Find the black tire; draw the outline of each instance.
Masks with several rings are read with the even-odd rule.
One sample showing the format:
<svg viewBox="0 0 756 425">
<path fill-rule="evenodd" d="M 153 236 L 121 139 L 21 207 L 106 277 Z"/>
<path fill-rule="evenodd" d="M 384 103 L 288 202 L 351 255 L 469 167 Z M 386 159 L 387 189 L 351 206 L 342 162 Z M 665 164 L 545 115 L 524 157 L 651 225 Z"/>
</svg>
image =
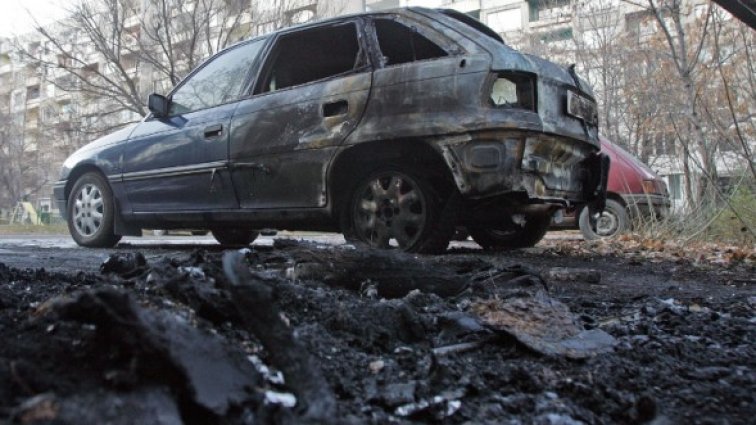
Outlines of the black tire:
<svg viewBox="0 0 756 425">
<path fill-rule="evenodd" d="M 96 172 L 90 172 L 84 174 L 77 179 L 68 197 L 67 206 L 67 222 L 70 234 L 78 245 L 87 247 L 108 248 L 115 246 L 122 236 L 114 234 L 115 204 L 110 186 L 102 175 Z"/>
<path fill-rule="evenodd" d="M 346 203 L 342 207 L 340 221 L 342 232 L 348 242 L 362 243 L 374 248 L 388 249 L 393 240 L 402 251 L 429 254 L 437 254 L 445 251 L 454 232 L 458 199 L 455 192 L 448 190 L 446 196 L 423 177 L 396 167 L 385 167 L 377 170 L 353 187 Z"/>
<path fill-rule="evenodd" d="M 630 222 L 628 212 L 624 205 L 612 199 L 607 199 L 604 211 L 594 224 L 591 226 L 588 208 L 583 208 L 579 217 L 579 227 L 583 235 L 586 240 L 595 240 L 605 238 L 613 238 L 629 229 Z"/>
<path fill-rule="evenodd" d="M 530 214 L 525 217 L 525 222 L 523 226 L 514 223 L 510 223 L 500 228 L 485 227 L 473 225 L 468 225 L 468 230 L 473 239 L 477 243 L 486 250 L 495 251 L 522 248 L 531 247 L 537 244 L 544 236 L 548 230 L 551 222 L 551 214 Z"/>
<path fill-rule="evenodd" d="M 225 228 L 220 229 L 213 229 L 212 232 L 213 237 L 222 245 L 233 246 L 247 246 L 257 238 L 259 232 L 247 229 Z"/>
</svg>

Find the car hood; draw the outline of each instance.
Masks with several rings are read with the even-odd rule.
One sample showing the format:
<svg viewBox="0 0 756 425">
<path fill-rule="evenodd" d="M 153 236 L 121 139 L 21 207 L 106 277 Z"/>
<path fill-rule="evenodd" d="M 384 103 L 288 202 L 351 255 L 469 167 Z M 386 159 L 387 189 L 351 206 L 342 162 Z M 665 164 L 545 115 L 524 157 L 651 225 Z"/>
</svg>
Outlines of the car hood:
<svg viewBox="0 0 756 425">
<path fill-rule="evenodd" d="M 610 155 L 612 161 L 621 161 L 628 165 L 641 175 L 643 180 L 655 180 L 660 178 L 651 168 L 636 157 L 617 145 L 612 143 L 607 146 L 607 141 L 602 138 L 602 149 Z"/>
</svg>

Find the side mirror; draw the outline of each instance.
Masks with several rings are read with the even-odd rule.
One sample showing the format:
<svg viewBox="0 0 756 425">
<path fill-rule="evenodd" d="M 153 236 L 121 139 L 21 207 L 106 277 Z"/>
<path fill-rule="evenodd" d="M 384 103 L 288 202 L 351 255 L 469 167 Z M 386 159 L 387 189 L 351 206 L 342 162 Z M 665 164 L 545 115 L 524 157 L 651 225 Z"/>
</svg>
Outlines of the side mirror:
<svg viewBox="0 0 756 425">
<path fill-rule="evenodd" d="M 148 109 L 152 112 L 155 117 L 160 118 L 167 117 L 169 113 L 170 102 L 169 99 L 162 95 L 155 93 L 151 93 L 148 98 Z"/>
</svg>

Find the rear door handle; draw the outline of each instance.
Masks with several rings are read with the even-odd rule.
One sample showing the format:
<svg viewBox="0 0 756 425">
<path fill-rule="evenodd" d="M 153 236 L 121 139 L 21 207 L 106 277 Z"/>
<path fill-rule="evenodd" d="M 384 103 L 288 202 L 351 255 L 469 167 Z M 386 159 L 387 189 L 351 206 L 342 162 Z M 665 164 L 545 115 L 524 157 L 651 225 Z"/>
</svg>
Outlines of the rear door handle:
<svg viewBox="0 0 756 425">
<path fill-rule="evenodd" d="M 322 104 L 322 113 L 324 117 L 329 117 L 343 115 L 347 114 L 348 110 L 348 104 L 347 100 L 341 100 Z"/>
<path fill-rule="evenodd" d="M 207 138 L 216 138 L 221 136 L 223 132 L 223 128 L 222 124 L 216 124 L 206 127 L 204 130 L 204 137 Z"/>
</svg>

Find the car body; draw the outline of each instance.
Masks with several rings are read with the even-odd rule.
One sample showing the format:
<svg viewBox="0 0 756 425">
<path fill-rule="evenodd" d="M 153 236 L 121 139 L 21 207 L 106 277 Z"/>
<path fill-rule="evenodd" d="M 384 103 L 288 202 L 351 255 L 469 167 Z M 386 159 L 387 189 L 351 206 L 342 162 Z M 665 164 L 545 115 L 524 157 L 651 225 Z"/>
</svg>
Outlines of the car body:
<svg viewBox="0 0 756 425">
<path fill-rule="evenodd" d="M 397 246 L 411 252 L 436 252 L 444 250 L 457 224 L 465 225 L 491 246 L 530 246 L 543 236 L 553 212 L 568 206 L 589 204 L 600 209 L 603 203 L 609 159 L 599 152 L 596 104 L 589 86 L 570 69 L 514 50 L 480 22 L 452 10 L 411 8 L 348 16 L 297 26 L 245 41 L 216 54 L 184 79 L 168 96 L 150 95 L 150 114 L 141 121 L 83 147 L 67 159 L 53 193 L 77 243 L 87 246 L 113 246 L 122 235 L 140 235 L 142 228 L 210 229 L 222 243 L 246 244 L 259 228 L 342 231 L 348 239 L 379 247 Z"/>
<path fill-rule="evenodd" d="M 579 227 L 586 239 L 611 238 L 631 228 L 633 223 L 662 219 L 667 216 L 671 205 L 666 183 L 643 162 L 619 146 L 600 136 L 601 150 L 610 157 L 611 163 L 608 179 L 606 208 L 592 223 L 585 208 L 578 210 L 573 209 L 559 227 Z"/>
</svg>

